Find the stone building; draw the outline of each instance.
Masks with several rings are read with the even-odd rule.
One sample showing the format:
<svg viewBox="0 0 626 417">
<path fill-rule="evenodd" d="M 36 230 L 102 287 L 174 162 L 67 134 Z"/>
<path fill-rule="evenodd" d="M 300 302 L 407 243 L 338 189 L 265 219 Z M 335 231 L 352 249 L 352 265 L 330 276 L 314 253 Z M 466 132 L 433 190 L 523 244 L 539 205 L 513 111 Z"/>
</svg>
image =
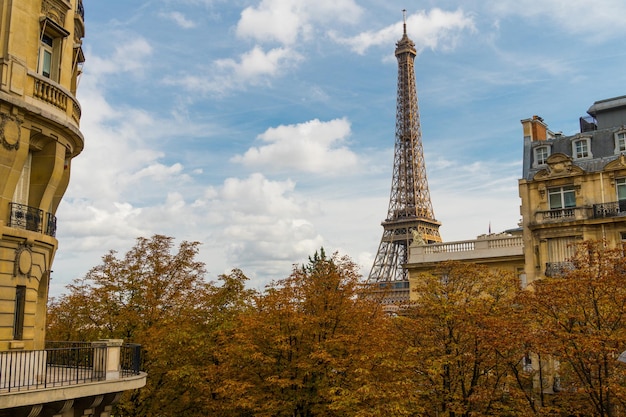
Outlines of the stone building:
<svg viewBox="0 0 626 417">
<path fill-rule="evenodd" d="M 513 272 L 519 276 L 522 288 L 536 279 L 553 276 L 572 266 L 569 260 L 574 254 L 575 244 L 584 240 L 605 240 L 612 248 L 626 243 L 626 95 L 595 102 L 587 111 L 588 115 L 579 118 L 580 132 L 570 136 L 552 132 L 541 117 L 535 116 L 521 121 L 523 130 L 523 172 L 519 184 L 521 227 L 501 234 L 490 234 L 471 240 L 423 245 L 415 243 L 410 247 L 410 257 L 406 266 L 411 281 L 440 262 L 450 260 L 473 262 Z"/>
<path fill-rule="evenodd" d="M 519 184 L 524 242 L 525 270 L 528 282 L 544 277 L 555 276 L 571 266 L 568 260 L 573 254 L 575 243 L 585 240 L 606 240 L 609 246 L 616 247 L 626 241 L 626 96 L 596 101 L 587 111 L 588 116 L 579 118 L 580 132 L 570 136 L 550 131 L 542 118 L 536 116 L 522 121 L 524 136 L 523 174 Z"/>
<path fill-rule="evenodd" d="M 130 349 L 119 341 L 103 341 L 48 349 L 45 338 L 46 309 L 52 264 L 57 247 L 56 230 L 56 210 L 69 183 L 72 160 L 83 150 L 84 139 L 79 128 L 81 109 L 75 96 L 83 61 L 82 40 L 85 33 L 83 0 L 0 0 L 0 378 L 0 416 L 106 416 L 120 392 L 145 385 L 146 376 L 138 371 L 136 362 L 128 371 L 127 353 L 137 353 L 137 346 Z M 61 369 L 73 369 L 76 379 L 64 374 Z M 78 352 L 81 359 L 90 358 L 87 362 L 78 362 Z"/>
</svg>

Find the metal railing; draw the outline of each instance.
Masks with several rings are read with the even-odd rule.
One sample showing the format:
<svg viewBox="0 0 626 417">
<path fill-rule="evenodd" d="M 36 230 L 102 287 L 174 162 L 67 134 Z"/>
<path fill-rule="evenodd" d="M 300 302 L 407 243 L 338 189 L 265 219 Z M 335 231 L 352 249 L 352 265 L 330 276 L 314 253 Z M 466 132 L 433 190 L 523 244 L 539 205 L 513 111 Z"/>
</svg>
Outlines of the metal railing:
<svg viewBox="0 0 626 417">
<path fill-rule="evenodd" d="M 44 211 L 38 208 L 12 202 L 9 205 L 9 219 L 8 226 L 45 234 L 53 237 L 56 235 L 57 221 L 56 217 L 51 213 L 45 213 L 46 217 L 45 231 L 44 228 Z"/>
<path fill-rule="evenodd" d="M 84 9 L 83 2 L 82 0 L 78 0 L 77 5 L 77 11 L 76 9 L 77 14 L 83 19 L 84 22 Z"/>
<path fill-rule="evenodd" d="M 594 218 L 599 218 L 614 217 L 622 215 L 626 215 L 626 200 L 621 200 L 621 201 L 602 203 L 593 205 L 593 214 Z"/>
<path fill-rule="evenodd" d="M 546 267 L 545 274 L 546 277 L 556 277 L 561 276 L 570 271 L 574 269 L 574 266 L 572 262 L 565 261 L 563 262 L 550 262 L 546 263 Z"/>
<path fill-rule="evenodd" d="M 10 351 L 0 352 L 0 393 L 41 389 L 103 381 L 107 379 L 107 369 L 112 364 L 107 363 L 107 346 L 99 345 L 94 346 L 88 342 L 47 342 L 45 350 L 29 351 Z M 133 344 L 126 344 L 121 346 L 120 355 L 120 378 L 125 378 L 139 374 L 141 367 L 141 345 Z"/>
<path fill-rule="evenodd" d="M 41 233 L 42 231 L 43 211 L 38 208 L 11 202 L 9 208 L 10 210 L 9 227 L 13 227 Z"/>
</svg>

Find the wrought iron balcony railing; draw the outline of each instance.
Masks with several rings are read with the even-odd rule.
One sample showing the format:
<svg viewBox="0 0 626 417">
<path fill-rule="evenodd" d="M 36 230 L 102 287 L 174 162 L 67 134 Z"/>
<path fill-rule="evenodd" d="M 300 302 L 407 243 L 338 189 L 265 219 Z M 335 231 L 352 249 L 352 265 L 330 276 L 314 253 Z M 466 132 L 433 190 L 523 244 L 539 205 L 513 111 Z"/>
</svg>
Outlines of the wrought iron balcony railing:
<svg viewBox="0 0 626 417">
<path fill-rule="evenodd" d="M 546 263 L 546 267 L 545 274 L 546 277 L 556 277 L 561 276 L 575 268 L 572 262 L 565 261 L 563 262 L 550 262 Z"/>
<path fill-rule="evenodd" d="M 77 5 L 77 13 L 84 21 L 84 9 L 83 2 L 82 0 L 78 0 Z"/>
<path fill-rule="evenodd" d="M 11 202 L 9 205 L 9 219 L 8 226 L 45 234 L 54 237 L 56 234 L 56 227 L 57 221 L 55 216 L 51 213 L 44 213 L 41 209 L 21 204 Z M 46 221 L 45 228 L 44 230 L 44 217 Z"/>
<path fill-rule="evenodd" d="M 93 343 L 87 342 L 59 342 L 47 343 L 47 349 L 35 351 L 12 351 L 0 352 L 0 394 L 10 392 L 50 388 L 90 383 L 112 379 L 109 373 L 111 369 L 119 369 L 115 379 L 123 379 L 140 374 L 141 364 L 141 346 L 136 344 L 113 344 L 102 341 Z M 116 349 L 116 354 L 109 354 L 111 349 Z M 117 360 L 120 363 L 110 363 Z"/>
<path fill-rule="evenodd" d="M 620 200 L 622 201 L 611 202 L 598 204 L 594 204 L 593 208 L 593 212 L 594 218 L 602 218 L 611 217 L 622 216 L 626 215 L 626 200 Z"/>
</svg>

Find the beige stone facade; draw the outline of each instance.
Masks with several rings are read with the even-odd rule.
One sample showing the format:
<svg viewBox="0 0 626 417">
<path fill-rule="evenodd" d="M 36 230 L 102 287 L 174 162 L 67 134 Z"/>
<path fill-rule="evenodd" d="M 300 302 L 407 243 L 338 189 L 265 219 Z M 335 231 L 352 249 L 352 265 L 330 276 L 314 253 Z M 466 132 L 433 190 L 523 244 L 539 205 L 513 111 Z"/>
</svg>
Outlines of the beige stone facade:
<svg viewBox="0 0 626 417">
<path fill-rule="evenodd" d="M 626 244 L 626 95 L 595 102 L 587 111 L 588 115 L 579 119 L 580 132 L 570 136 L 552 132 L 541 117 L 535 116 L 521 121 L 524 136 L 523 173 L 519 181 L 520 211 L 522 218 L 521 229 L 499 235 L 486 235 L 473 240 L 426 245 L 412 244 L 409 261 L 406 267 L 412 280 L 441 261 L 452 260 L 472 262 L 514 272 L 519 276 L 522 287 L 537 279 L 557 275 L 571 266 L 569 260 L 573 255 L 576 243 L 585 240 L 604 240 L 612 247 Z"/>
<path fill-rule="evenodd" d="M 79 128 L 81 109 L 75 96 L 83 61 L 82 40 L 85 33 L 83 0 L 0 0 L 0 366 L 4 366 L 10 358 L 19 358 L 26 362 L 40 354 L 27 352 L 44 351 L 46 310 L 50 274 L 57 245 L 56 232 L 56 210 L 69 183 L 72 159 L 83 150 L 84 140 Z M 93 405 L 95 396 L 99 398 L 98 405 L 90 408 L 104 410 L 102 395 L 109 395 L 113 402 L 116 392 L 145 384 L 145 374 L 130 385 L 124 385 L 124 381 L 109 383 L 107 387 L 91 387 L 89 398 L 78 398 L 68 392 L 80 392 L 75 388 L 65 388 L 62 394 L 49 391 L 37 398 L 65 398 L 56 415 L 75 415 L 77 404 Z M 0 370 L 0 415 L 37 415 L 36 409 L 47 409 L 45 404 L 25 404 L 23 398 L 36 398 L 25 393 L 9 394 L 2 389 L 15 381 L 7 381 L 8 368 Z M 17 402 L 21 408 L 12 411 L 6 409 Z"/>
<path fill-rule="evenodd" d="M 524 251 L 521 230 L 514 231 L 497 234 L 484 235 L 472 240 L 448 242 L 424 245 L 415 243 L 410 247 L 410 253 L 409 262 L 406 266 L 409 272 L 410 287 L 414 287 L 420 273 L 430 272 L 438 263 L 449 261 L 469 262 L 487 266 L 491 268 L 510 272 L 517 275 L 520 280 L 520 285 L 525 285 L 526 281 L 524 270 Z M 411 300 L 417 300 L 417 295 L 411 290 L 410 295 Z"/>
<path fill-rule="evenodd" d="M 540 117 L 522 120 L 524 135 L 524 154 L 523 177 L 519 182 L 524 239 L 526 274 L 528 281 L 556 275 L 571 265 L 568 260 L 573 254 L 575 243 L 585 240 L 606 240 L 611 247 L 616 247 L 626 241 L 626 96 L 595 102 L 588 111 L 589 117 L 580 118 L 581 132 L 569 137 L 551 132 Z"/>
<path fill-rule="evenodd" d="M 84 30 L 82 2 L 78 0 L 43 0 L 14 1 L 0 0 L 0 82 L 0 350 L 14 348 L 41 349 L 43 345 L 48 284 L 52 263 L 57 246 L 56 233 L 56 210 L 69 182 L 71 161 L 83 148 L 83 137 L 79 130 L 80 107 L 75 97 L 76 88 L 83 56 L 81 46 Z"/>
</svg>

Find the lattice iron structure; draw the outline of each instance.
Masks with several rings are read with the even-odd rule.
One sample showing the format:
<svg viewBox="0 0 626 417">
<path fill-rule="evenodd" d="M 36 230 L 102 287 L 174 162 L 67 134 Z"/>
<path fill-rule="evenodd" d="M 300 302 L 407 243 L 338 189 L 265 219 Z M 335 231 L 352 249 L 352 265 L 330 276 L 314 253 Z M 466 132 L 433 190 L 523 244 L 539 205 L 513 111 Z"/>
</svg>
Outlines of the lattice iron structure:
<svg viewBox="0 0 626 417">
<path fill-rule="evenodd" d="M 428 186 L 424 157 L 415 78 L 414 61 L 416 55 L 415 44 L 407 36 L 405 18 L 403 38 L 396 44 L 395 54 L 398 61 L 398 80 L 394 164 L 389 207 L 386 219 L 382 223 L 384 230 L 377 254 L 368 279 L 369 283 L 377 283 L 391 290 L 387 301 L 401 301 L 409 299 L 409 289 L 407 272 L 402 266 L 408 262 L 409 248 L 414 239 L 422 239 L 424 244 L 442 241 L 439 232 L 440 223 L 435 220 Z"/>
</svg>

